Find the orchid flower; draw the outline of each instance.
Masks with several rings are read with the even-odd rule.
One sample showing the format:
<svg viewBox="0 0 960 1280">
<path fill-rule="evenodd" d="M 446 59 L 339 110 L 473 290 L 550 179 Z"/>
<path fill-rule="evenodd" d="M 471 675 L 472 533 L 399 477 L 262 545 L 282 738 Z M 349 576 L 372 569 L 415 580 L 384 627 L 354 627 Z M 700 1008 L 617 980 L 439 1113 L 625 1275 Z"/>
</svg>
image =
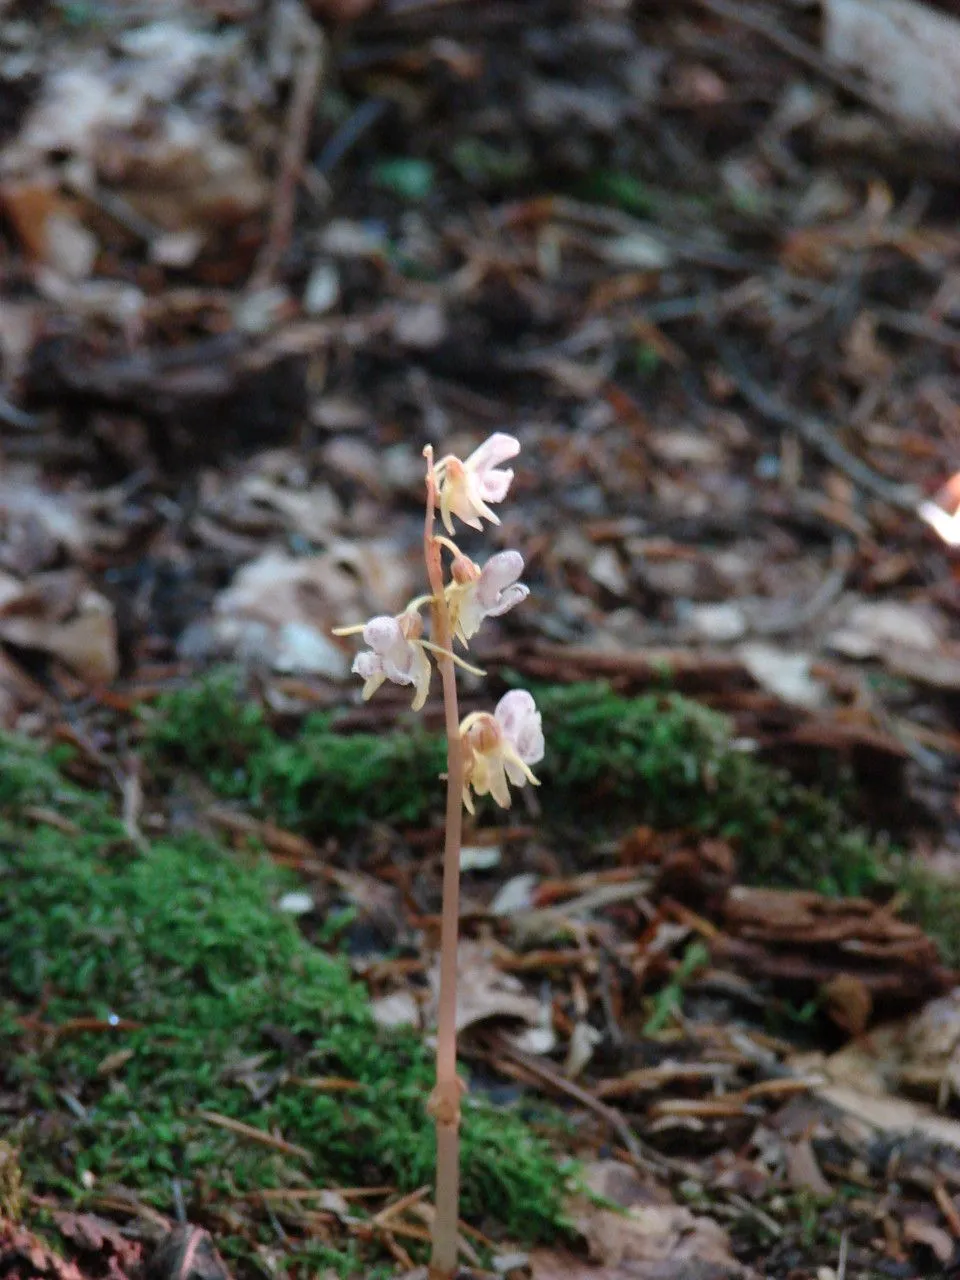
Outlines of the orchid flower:
<svg viewBox="0 0 960 1280">
<path fill-rule="evenodd" d="M 524 560 L 518 551 L 508 550 L 494 554 L 482 568 L 467 557 L 460 555 L 452 562 L 451 571 L 453 581 L 444 589 L 455 636 L 466 646 L 471 638 L 476 634 L 485 618 L 501 616 L 520 603 L 529 595 L 529 588 L 518 581 L 524 567 Z"/>
<path fill-rule="evenodd" d="M 516 456 L 520 450 L 519 440 L 505 433 L 496 432 L 464 460 L 448 455 L 435 466 L 440 489 L 438 494 L 441 518 L 448 533 L 454 533 L 452 516 L 456 516 L 465 524 L 478 530 L 482 530 L 482 518 L 499 525 L 500 520 L 487 504 L 503 502 L 512 483 L 514 472 L 510 469 L 498 469 L 503 462 Z"/>
<path fill-rule="evenodd" d="M 415 711 L 422 709 L 428 694 L 432 669 L 421 639 L 423 627 L 422 620 L 417 612 L 409 610 L 395 617 L 379 615 L 369 620 L 362 628 L 364 642 L 370 646 L 369 651 L 361 652 L 354 659 L 352 670 L 365 680 L 361 696 L 366 702 L 386 679 L 400 685 L 413 685 L 416 691 L 412 707 Z"/>
<path fill-rule="evenodd" d="M 466 717 L 459 728 L 465 756 L 464 804 L 470 813 L 475 812 L 470 789 L 477 795 L 490 794 L 501 807 L 510 808 L 511 800 L 508 782 L 515 786 L 540 785 L 529 766 L 543 759 L 545 748 L 540 715 L 531 694 L 524 690 L 512 690 L 501 698 L 493 714 L 478 712 Z"/>
</svg>

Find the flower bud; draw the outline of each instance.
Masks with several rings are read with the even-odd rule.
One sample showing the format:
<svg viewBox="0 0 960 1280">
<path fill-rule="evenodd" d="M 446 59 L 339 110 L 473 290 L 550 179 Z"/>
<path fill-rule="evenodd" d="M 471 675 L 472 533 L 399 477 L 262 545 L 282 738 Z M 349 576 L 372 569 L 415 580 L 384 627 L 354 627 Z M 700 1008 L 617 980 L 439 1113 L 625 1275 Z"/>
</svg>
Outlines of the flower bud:
<svg viewBox="0 0 960 1280">
<path fill-rule="evenodd" d="M 423 620 L 417 611 L 411 610 L 399 615 L 398 622 L 403 636 L 408 640 L 415 641 L 421 638 L 423 631 Z"/>
<path fill-rule="evenodd" d="M 480 579 L 481 575 L 480 566 L 466 556 L 460 555 L 453 560 L 451 567 L 451 574 L 453 581 L 460 585 L 467 585 Z"/>
<path fill-rule="evenodd" d="M 488 714 L 482 714 L 467 731 L 465 737 L 466 745 L 473 751 L 480 754 L 486 754 L 496 751 L 500 744 L 502 737 L 502 730 L 494 717 Z"/>
</svg>

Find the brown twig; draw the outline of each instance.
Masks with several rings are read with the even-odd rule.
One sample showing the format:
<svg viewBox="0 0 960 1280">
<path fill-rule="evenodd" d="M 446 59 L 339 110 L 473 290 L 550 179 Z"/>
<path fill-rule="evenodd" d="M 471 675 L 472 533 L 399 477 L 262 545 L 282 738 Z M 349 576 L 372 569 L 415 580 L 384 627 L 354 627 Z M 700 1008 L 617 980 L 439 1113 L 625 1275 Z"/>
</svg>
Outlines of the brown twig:
<svg viewBox="0 0 960 1280">
<path fill-rule="evenodd" d="M 272 282 L 290 241 L 294 220 L 297 188 L 301 175 L 308 142 L 313 111 L 321 80 L 324 47 L 322 33 L 298 4 L 294 11 L 302 37 L 303 53 L 298 62 L 286 122 L 284 143 L 267 237 L 259 254 L 248 286 L 250 290 L 263 288 Z"/>
<path fill-rule="evenodd" d="M 274 1135 L 216 1112 L 202 1110 L 197 1113 L 199 1117 L 209 1123 L 232 1132 L 237 1136 L 269 1147 L 281 1153 L 309 1161 L 312 1155 L 306 1148 L 296 1145 Z"/>
<path fill-rule="evenodd" d="M 844 472 L 853 483 L 893 506 L 914 513 L 918 496 L 911 487 L 889 481 L 847 450 L 820 419 L 796 410 L 764 389 L 749 373 L 742 359 L 728 343 L 720 343 L 719 352 L 725 372 L 732 379 L 743 398 L 757 411 L 775 423 L 795 431 L 827 461 Z"/>
<path fill-rule="evenodd" d="M 587 1090 L 553 1070 L 543 1062 L 534 1057 L 514 1048 L 501 1038 L 497 1043 L 497 1052 L 514 1061 L 553 1090 L 579 1103 L 603 1121 L 638 1165 L 649 1166 L 672 1172 L 686 1172 L 681 1163 L 644 1148 L 619 1111 L 605 1104 Z"/>
</svg>

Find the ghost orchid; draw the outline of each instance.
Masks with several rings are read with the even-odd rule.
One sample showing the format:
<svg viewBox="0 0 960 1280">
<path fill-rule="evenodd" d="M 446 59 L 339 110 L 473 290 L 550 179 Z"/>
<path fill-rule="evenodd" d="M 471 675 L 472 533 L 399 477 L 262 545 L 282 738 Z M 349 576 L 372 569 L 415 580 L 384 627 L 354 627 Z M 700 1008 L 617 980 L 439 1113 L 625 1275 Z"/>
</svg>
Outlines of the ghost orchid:
<svg viewBox="0 0 960 1280">
<path fill-rule="evenodd" d="M 460 857 L 464 806 L 473 814 L 475 796 L 491 795 L 502 808 L 511 806 L 511 786 L 540 785 L 530 768 L 545 756 L 541 718 L 531 694 L 517 689 L 506 694 L 491 713 L 475 711 L 460 722 L 455 665 L 482 676 L 452 651 L 456 639 L 466 646 L 486 618 L 500 616 L 527 598 L 528 588 L 519 581 L 525 567 L 521 554 L 512 550 L 498 552 L 482 566 L 463 554 L 452 539 L 437 532 L 437 513 L 452 536 L 454 519 L 481 531 L 484 520 L 500 524 L 490 505 L 504 501 L 513 479 L 513 471 L 501 465 L 519 453 L 519 441 L 504 433 L 494 433 L 464 461 L 450 454 L 435 464 L 432 445 L 425 446 L 426 494 L 423 547 L 430 592 L 413 600 L 397 616 L 377 616 L 362 624 L 335 629 L 336 636 L 361 635 L 367 647 L 354 658 L 353 671 L 364 679 L 362 698 L 367 699 L 386 681 L 414 688 L 413 710 L 420 710 L 426 702 L 431 682 L 431 657 L 435 660 L 442 685 L 447 748 L 447 789 L 435 1088 L 427 1104 L 437 1133 L 437 1170 L 430 1280 L 453 1280 L 458 1263 L 459 1131 L 462 1084 L 457 1071 L 457 953 Z M 430 639 L 424 638 L 423 608 L 430 618 Z M 451 555 L 449 576 L 444 574 L 443 548 Z"/>
<path fill-rule="evenodd" d="M 478 712 L 466 717 L 459 728 L 465 756 L 465 780 L 463 799 L 468 811 L 474 812 L 471 790 L 477 795 L 490 794 L 501 807 L 510 808 L 511 798 L 508 783 L 517 786 L 540 784 L 529 766 L 543 759 L 545 747 L 540 714 L 530 693 L 524 690 L 512 690 L 501 699 L 493 714 Z"/>
<path fill-rule="evenodd" d="M 446 588 L 446 596 L 455 635 L 465 646 L 476 633 L 485 618 L 501 616 L 526 599 L 530 589 L 518 581 L 524 567 L 524 560 L 518 551 L 508 550 L 493 555 L 482 568 L 467 557 L 461 555 L 454 559 L 451 568 L 452 581 Z"/>
<path fill-rule="evenodd" d="M 366 701 L 387 679 L 399 685 L 413 685 L 415 689 L 413 710 L 421 710 L 428 695 L 432 669 L 422 641 L 423 623 L 418 613 L 409 610 L 395 617 L 380 616 L 370 619 L 362 628 L 363 638 L 370 650 L 356 654 L 351 671 L 365 679 L 361 697 Z"/>
<path fill-rule="evenodd" d="M 499 525 L 500 520 L 487 504 L 503 502 L 514 477 L 513 469 L 500 469 L 500 464 L 516 456 L 520 450 L 519 440 L 505 433 L 497 432 L 492 435 L 465 460 L 449 455 L 436 464 L 440 513 L 445 528 L 452 534 L 454 515 L 467 525 L 478 530 L 482 529 L 482 518 Z"/>
</svg>

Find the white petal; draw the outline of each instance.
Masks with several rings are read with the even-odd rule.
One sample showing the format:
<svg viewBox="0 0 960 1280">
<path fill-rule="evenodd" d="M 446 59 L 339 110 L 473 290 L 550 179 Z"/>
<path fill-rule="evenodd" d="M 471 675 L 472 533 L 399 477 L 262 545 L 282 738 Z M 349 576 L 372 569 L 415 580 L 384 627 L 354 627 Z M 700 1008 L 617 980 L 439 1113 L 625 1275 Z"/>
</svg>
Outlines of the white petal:
<svg viewBox="0 0 960 1280">
<path fill-rule="evenodd" d="M 389 659 L 385 659 L 383 663 L 383 673 L 387 679 L 399 685 L 404 686 L 409 685 L 414 683 L 414 677 L 409 671 L 398 665 Z"/>
<path fill-rule="evenodd" d="M 363 639 L 376 653 L 383 654 L 398 642 L 406 643 L 396 618 L 389 616 L 378 616 L 369 620 L 365 625 L 363 631 Z"/>
<path fill-rule="evenodd" d="M 526 599 L 529 594 L 529 588 L 523 584 L 513 584 L 502 592 L 498 603 L 486 610 L 486 616 L 493 617 L 501 616 Z"/>
<path fill-rule="evenodd" d="M 461 597 L 458 610 L 458 629 L 465 642 L 470 640 L 477 633 L 487 612 L 479 602 L 476 590 L 471 586 Z"/>
<path fill-rule="evenodd" d="M 416 711 L 420 710 L 426 701 L 429 692 L 432 670 L 430 662 L 424 649 L 419 645 L 413 645 L 413 680 L 416 690 L 416 694 L 411 708 Z"/>
<path fill-rule="evenodd" d="M 520 758 L 527 764 L 534 764 L 544 757 L 545 747 L 540 715 L 531 694 L 524 690 L 511 690 L 501 699 L 495 711 L 495 718 L 501 726 L 505 735 L 513 744 Z"/>
<path fill-rule="evenodd" d="M 536 714 L 536 706 L 533 697 L 527 690 L 517 689 L 508 692 L 500 699 L 494 713 L 496 719 L 509 737 L 514 738 L 516 728 L 532 714 Z"/>
<path fill-rule="evenodd" d="M 500 754 L 491 754 L 489 761 L 489 791 L 493 798 L 500 807 L 511 808 L 511 798 L 505 772 L 505 762 Z"/>
<path fill-rule="evenodd" d="M 536 713 L 535 719 L 527 722 L 523 727 L 514 741 L 518 755 L 527 764 L 534 764 L 543 759 L 545 752 L 545 742 L 542 730 L 540 713 Z"/>
<path fill-rule="evenodd" d="M 490 470 L 484 473 L 482 477 L 477 477 L 477 488 L 484 501 L 500 503 L 504 500 L 511 486 L 514 475 L 512 468 L 505 470 Z"/>
<path fill-rule="evenodd" d="M 487 561 L 481 572 L 477 590 L 479 600 L 484 607 L 489 609 L 498 603 L 502 592 L 509 586 L 517 582 L 523 571 L 524 560 L 518 551 L 508 550 L 496 554 Z"/>
<path fill-rule="evenodd" d="M 351 671 L 366 680 L 377 674 L 383 674 L 381 659 L 374 653 L 367 651 L 362 651 L 355 656 Z"/>
<path fill-rule="evenodd" d="M 495 433 L 466 459 L 465 467 L 474 482 L 475 493 L 480 499 L 490 502 L 501 502 L 505 498 L 514 477 L 512 469 L 498 470 L 499 464 L 517 455 L 520 450 L 519 440 L 505 433 Z"/>
<path fill-rule="evenodd" d="M 384 682 L 385 678 L 382 673 L 374 672 L 365 682 L 362 691 L 362 697 L 363 701 L 367 701 L 379 688 Z"/>
<path fill-rule="evenodd" d="M 450 489 L 444 488 L 442 507 L 449 514 L 455 515 L 465 524 L 478 530 L 483 530 L 482 522 L 479 517 L 479 508 L 470 493 L 466 484 L 459 484 L 455 486 L 451 485 Z M 449 532 L 453 532 L 452 520 L 449 525 L 445 519 L 444 523 Z M 480 501 L 479 506 L 484 506 Z"/>
<path fill-rule="evenodd" d="M 516 438 L 506 433 L 496 432 L 480 445 L 467 459 L 464 465 L 479 474 L 519 454 L 521 446 Z"/>
<path fill-rule="evenodd" d="M 382 655 L 383 669 L 387 677 L 396 683 L 406 685 L 416 682 L 417 655 L 422 652 L 419 646 L 402 636 Z"/>
<path fill-rule="evenodd" d="M 504 765 L 507 776 L 511 782 L 518 786 L 523 786 L 529 783 L 537 787 L 539 783 L 526 762 L 508 745 L 504 752 Z"/>
<path fill-rule="evenodd" d="M 512 784 L 516 786 L 521 787 L 525 785 L 527 778 L 519 762 L 515 759 L 511 757 L 507 757 L 504 762 L 504 766 L 507 777 Z"/>
</svg>

